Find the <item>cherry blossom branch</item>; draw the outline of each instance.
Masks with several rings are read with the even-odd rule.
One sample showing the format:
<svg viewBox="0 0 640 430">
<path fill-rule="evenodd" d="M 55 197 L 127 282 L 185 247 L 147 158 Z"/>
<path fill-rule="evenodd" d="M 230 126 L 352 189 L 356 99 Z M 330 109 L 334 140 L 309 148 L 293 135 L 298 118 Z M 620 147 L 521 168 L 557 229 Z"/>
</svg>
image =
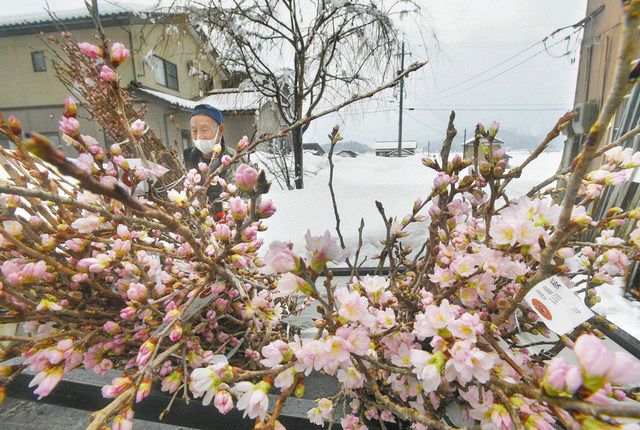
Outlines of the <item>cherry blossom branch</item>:
<svg viewBox="0 0 640 430">
<path fill-rule="evenodd" d="M 634 58 L 637 42 L 637 29 L 640 22 L 640 3 L 628 0 L 623 3 L 623 25 L 615 71 L 611 90 L 606 99 L 596 121 L 589 131 L 587 140 L 581 153 L 574 159 L 571 175 L 567 184 L 558 223 L 555 231 L 546 247 L 541 254 L 539 267 L 527 282 L 523 284 L 512 300 L 495 321 L 496 325 L 500 325 L 508 319 L 517 305 L 535 285 L 550 276 L 551 270 L 551 260 L 556 252 L 568 235 L 570 219 L 579 187 L 594 157 L 601 139 L 604 135 L 606 127 L 623 98 L 632 89 L 636 79 L 629 80 L 629 66 Z"/>
</svg>

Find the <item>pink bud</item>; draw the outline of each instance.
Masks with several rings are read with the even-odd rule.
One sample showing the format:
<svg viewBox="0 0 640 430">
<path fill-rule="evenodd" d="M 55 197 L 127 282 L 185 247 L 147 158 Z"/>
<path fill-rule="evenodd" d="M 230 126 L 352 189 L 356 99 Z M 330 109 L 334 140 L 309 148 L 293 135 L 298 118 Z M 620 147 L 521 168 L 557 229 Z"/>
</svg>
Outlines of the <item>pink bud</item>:
<svg viewBox="0 0 640 430">
<path fill-rule="evenodd" d="M 170 333 L 169 337 L 172 342 L 176 342 L 182 338 L 183 331 L 182 326 L 180 323 L 176 323 L 173 327 Z"/>
<path fill-rule="evenodd" d="M 257 185 L 258 173 L 255 169 L 247 164 L 241 164 L 237 169 L 234 176 L 237 184 L 240 189 L 246 192 L 250 192 L 254 190 L 256 185 Z"/>
<path fill-rule="evenodd" d="M 71 97 L 67 97 L 65 100 L 65 109 L 64 116 L 70 118 L 76 118 L 77 112 L 77 104 L 75 100 Z"/>
<path fill-rule="evenodd" d="M 246 135 L 242 137 L 242 139 L 238 142 L 237 146 L 237 150 L 238 152 L 242 151 L 248 147 L 249 143 L 248 137 Z"/>
<path fill-rule="evenodd" d="M 108 333 L 110 334 L 114 334 L 119 333 L 121 329 L 118 323 L 111 321 L 107 321 L 103 326 L 103 330 Z"/>
<path fill-rule="evenodd" d="M 116 72 L 106 65 L 103 65 L 100 72 L 100 76 L 103 80 L 108 82 L 116 80 Z"/>
<path fill-rule="evenodd" d="M 139 350 L 138 354 L 136 358 L 135 365 L 139 367 L 143 366 L 147 363 L 154 351 L 157 343 L 157 339 L 149 339 L 142 344 Z"/>
<path fill-rule="evenodd" d="M 214 400 L 214 405 L 221 414 L 225 414 L 230 411 L 233 407 L 233 401 L 232 397 L 228 391 L 221 390 L 216 393 Z"/>
<path fill-rule="evenodd" d="M 122 154 L 122 150 L 119 144 L 116 143 L 116 144 L 111 145 L 110 150 L 111 154 L 115 156 L 120 155 Z"/>
<path fill-rule="evenodd" d="M 59 122 L 59 128 L 60 132 L 67 135 L 71 137 L 76 137 L 79 132 L 79 127 L 80 125 L 77 119 L 73 117 L 67 117 L 63 116 Z"/>
<path fill-rule="evenodd" d="M 257 215 L 261 218 L 266 218 L 270 217 L 275 213 L 276 209 L 271 199 L 265 201 L 260 204 L 257 211 Z"/>
<path fill-rule="evenodd" d="M 588 376 L 603 376 L 607 374 L 612 365 L 611 355 L 607 350 L 603 341 L 594 335 L 582 334 L 576 341 L 574 347 L 574 351 L 583 370 Z"/>
<path fill-rule="evenodd" d="M 247 214 L 247 210 L 246 205 L 240 197 L 234 197 L 229 200 L 230 209 L 234 219 L 238 221 L 244 219 Z"/>
<path fill-rule="evenodd" d="M 112 63 L 117 66 L 123 62 L 128 59 L 130 54 L 128 49 L 125 46 L 125 45 L 119 42 L 115 42 L 112 46 L 110 51 L 110 55 Z"/>
<path fill-rule="evenodd" d="M 102 49 L 99 47 L 87 42 L 80 42 L 82 43 L 78 43 L 78 47 L 79 47 L 82 53 L 94 59 L 98 58 L 102 56 Z"/>
<path fill-rule="evenodd" d="M 140 119 L 135 120 L 131 125 L 131 133 L 135 136 L 141 136 L 144 130 L 146 125 L 145 122 Z"/>
</svg>

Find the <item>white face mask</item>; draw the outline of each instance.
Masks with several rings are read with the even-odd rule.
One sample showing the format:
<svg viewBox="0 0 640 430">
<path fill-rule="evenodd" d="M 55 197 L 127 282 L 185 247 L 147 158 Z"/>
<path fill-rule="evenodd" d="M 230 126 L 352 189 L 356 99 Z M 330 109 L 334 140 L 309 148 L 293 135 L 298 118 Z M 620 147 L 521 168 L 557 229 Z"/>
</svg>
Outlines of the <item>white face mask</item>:
<svg viewBox="0 0 640 430">
<path fill-rule="evenodd" d="M 199 150 L 204 154 L 209 154 L 213 152 L 213 149 L 215 145 L 215 139 L 206 140 L 200 139 L 196 139 L 192 142 L 194 142 L 195 147 Z"/>
<path fill-rule="evenodd" d="M 195 147 L 199 150 L 204 154 L 208 154 L 212 153 L 216 144 L 216 141 L 218 137 L 218 129 L 213 139 L 204 140 L 206 139 L 195 139 L 193 140 Z"/>
</svg>

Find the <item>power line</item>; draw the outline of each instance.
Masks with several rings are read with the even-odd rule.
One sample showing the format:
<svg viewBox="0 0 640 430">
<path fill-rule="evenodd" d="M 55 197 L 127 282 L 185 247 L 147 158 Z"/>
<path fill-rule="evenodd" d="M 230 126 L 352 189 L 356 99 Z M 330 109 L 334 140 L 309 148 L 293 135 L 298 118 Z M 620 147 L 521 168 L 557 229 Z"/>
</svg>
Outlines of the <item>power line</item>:
<svg viewBox="0 0 640 430">
<path fill-rule="evenodd" d="M 571 108 L 458 108 L 452 107 L 450 108 L 418 108 L 408 109 L 406 110 L 423 111 L 449 111 L 453 110 L 458 111 L 565 111 Z"/>
<path fill-rule="evenodd" d="M 443 132 L 443 130 L 439 130 L 432 126 L 415 117 L 415 116 L 408 113 L 407 112 L 407 116 L 408 116 L 419 123 L 428 128 L 436 132 L 441 133 Z"/>
<path fill-rule="evenodd" d="M 509 61 L 539 44 L 542 43 L 542 39 L 524 49 L 518 52 L 512 56 L 477 74 L 463 81 L 457 83 L 449 87 L 437 91 L 431 94 L 436 94 L 447 91 L 453 88 L 455 88 L 476 78 L 490 71 L 495 69 L 501 65 Z"/>
<path fill-rule="evenodd" d="M 549 48 L 554 46 L 562 42 L 571 36 L 570 35 L 539 51 L 533 55 L 528 57 L 521 61 L 497 74 L 494 75 L 472 86 L 458 92 L 444 96 L 438 97 L 435 99 L 439 99 L 448 98 L 457 95 L 461 94 L 477 87 L 502 75 L 524 63 L 530 60 L 544 52 Z M 574 34 L 580 30 L 576 30 L 573 34 Z"/>
<path fill-rule="evenodd" d="M 582 20 L 577 23 L 560 28 L 551 33 L 550 36 L 547 36 L 540 40 L 519 51 L 510 57 L 498 63 L 491 67 L 480 72 L 473 76 L 444 89 L 436 91 L 431 94 L 438 94 L 449 90 L 457 87 L 489 72 L 517 57 L 523 53 L 542 43 L 545 45 L 545 50 L 549 49 L 546 45 L 548 38 L 556 34 L 560 31 L 570 27 L 574 27 L 582 25 Z M 571 34 L 575 34 L 578 30 Z M 561 40 L 568 40 L 565 38 Z"/>
</svg>

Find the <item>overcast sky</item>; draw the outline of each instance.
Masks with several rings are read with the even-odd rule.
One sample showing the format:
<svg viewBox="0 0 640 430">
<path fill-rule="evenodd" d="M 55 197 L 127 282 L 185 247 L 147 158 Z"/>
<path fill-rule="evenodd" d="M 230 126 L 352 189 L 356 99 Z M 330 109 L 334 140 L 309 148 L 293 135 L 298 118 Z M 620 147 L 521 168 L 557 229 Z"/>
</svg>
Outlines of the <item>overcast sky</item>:
<svg viewBox="0 0 640 430">
<path fill-rule="evenodd" d="M 489 123 L 494 119 L 500 121 L 503 128 L 526 134 L 543 135 L 563 112 L 572 106 L 576 79 L 581 33 L 569 28 L 548 39 L 546 45 L 539 42 L 558 28 L 571 25 L 585 16 L 586 0 L 472 0 L 418 0 L 431 28 L 423 22 L 419 26 L 410 18 L 396 19 L 406 41 L 407 51 L 406 63 L 424 59 L 429 60 L 429 64 L 406 80 L 406 91 L 403 135 L 405 139 L 416 139 L 421 144 L 429 140 L 436 144 L 441 142 L 450 109 L 457 111 L 456 125 L 461 136 L 465 128 L 471 133 L 477 121 Z M 340 123 L 345 140 L 356 140 L 371 145 L 377 140 L 395 140 L 398 135 L 398 91 L 388 90 L 372 101 L 362 102 L 347 111 L 316 121 L 305 134 L 305 141 L 326 143 L 326 136 L 334 124 Z M 46 0 L 22 0 L 0 9 L 0 15 L 28 14 L 42 10 Z M 53 10 L 83 5 L 83 0 L 49 0 Z M 431 31 L 435 33 L 440 42 L 437 46 Z M 147 3 L 154 0 L 132 0 Z M 498 64 L 515 55 L 510 61 Z M 1 5 L 10 0 L 0 0 Z"/>
<path fill-rule="evenodd" d="M 572 27 L 547 40 L 548 53 L 542 43 L 532 46 L 557 29 L 575 23 L 585 16 L 586 0 L 555 1 L 551 0 L 478 0 L 470 1 L 448 0 L 418 0 L 429 17 L 440 44 L 439 50 L 426 30 L 422 38 L 414 24 L 407 19 L 399 24 L 405 33 L 412 60 L 427 59 L 429 64 L 406 80 L 405 108 L 415 108 L 404 115 L 403 139 L 418 139 L 419 144 L 429 140 L 439 144 L 442 140 L 450 109 L 456 110 L 456 125 L 461 135 L 466 127 L 470 134 L 478 121 L 488 124 L 494 119 L 500 121 L 504 128 L 527 134 L 544 135 L 562 113 L 573 105 L 581 32 L 575 33 Z M 371 106 L 363 111 L 387 110 L 363 115 L 336 115 L 327 120 L 320 120 L 310 127 L 308 139 L 326 140 L 327 130 L 336 122 L 342 125 L 344 138 L 358 140 L 369 144 L 378 139 L 398 139 L 398 101 L 391 90 L 385 93 L 386 103 L 367 103 Z M 480 73 L 528 48 L 513 59 L 485 73 Z M 569 55 L 563 56 L 567 51 L 575 51 Z M 571 34 L 569 41 L 563 39 Z"/>
</svg>

